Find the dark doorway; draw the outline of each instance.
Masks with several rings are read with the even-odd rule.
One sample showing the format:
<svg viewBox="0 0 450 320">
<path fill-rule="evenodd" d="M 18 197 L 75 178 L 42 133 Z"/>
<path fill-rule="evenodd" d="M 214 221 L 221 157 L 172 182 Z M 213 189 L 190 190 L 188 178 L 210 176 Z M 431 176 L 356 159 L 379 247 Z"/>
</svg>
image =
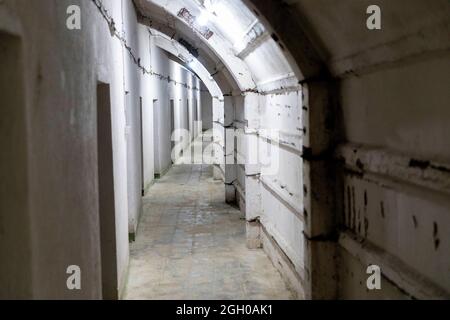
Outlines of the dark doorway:
<svg viewBox="0 0 450 320">
<path fill-rule="evenodd" d="M 193 135 L 193 139 L 195 139 L 197 137 L 198 133 L 198 103 L 197 99 L 194 99 L 193 108 L 193 131 L 194 131 Z"/>
<path fill-rule="evenodd" d="M 174 153 L 175 149 L 176 142 L 175 139 L 176 138 L 174 133 L 175 129 L 175 108 L 174 101 L 172 98 L 170 101 L 170 112 L 169 116 L 170 120 L 170 125 L 171 145 L 171 152 Z M 175 155 L 175 157 L 172 157 L 172 164 L 173 164 L 175 159 L 178 155 Z"/>
<path fill-rule="evenodd" d="M 159 179 L 161 175 L 159 171 L 160 165 L 159 157 L 160 151 L 159 152 L 160 144 L 159 122 L 159 104 L 157 99 L 153 100 L 153 119 L 154 141 L 154 157 L 155 175 L 155 179 Z"/>
<path fill-rule="evenodd" d="M 99 196 L 100 237 L 101 250 L 102 292 L 104 300 L 115 300 L 119 298 L 118 293 L 117 270 L 116 243 L 116 228 L 114 187 L 113 164 L 112 134 L 110 88 L 108 84 L 99 83 L 97 86 L 97 132 L 98 154 L 98 174 Z"/>
<path fill-rule="evenodd" d="M 22 54 L 22 46 L 20 38 L 12 35 L 0 32 L 0 90 L 2 97 L 2 101 L 0 109 L 0 244 L 0 299 L 30 299 L 32 294 L 31 279 L 31 251 L 30 222 L 27 159 L 28 155 L 27 146 L 26 109 L 23 81 Z"/>
<path fill-rule="evenodd" d="M 144 160 L 144 125 L 143 121 L 144 121 L 143 99 L 144 98 L 140 97 L 139 102 L 139 106 L 140 114 L 139 112 L 140 134 L 140 143 L 141 163 L 141 186 L 142 196 L 146 195 L 145 194 L 145 181 Z"/>
<path fill-rule="evenodd" d="M 182 131 L 187 130 L 188 123 L 186 122 L 185 126 L 182 122 L 186 121 L 186 116 L 183 116 L 183 104 L 182 99 L 179 99 L 178 108 L 179 112 L 179 116 L 180 130 Z M 184 154 L 184 133 L 180 138 L 180 153 L 179 153 L 182 157 Z M 184 117 L 184 121 L 183 119 Z"/>
<path fill-rule="evenodd" d="M 187 100 L 186 118 L 186 129 L 189 133 L 189 143 L 191 140 L 192 133 L 191 131 L 191 127 L 190 106 L 190 102 L 188 98 Z"/>
</svg>

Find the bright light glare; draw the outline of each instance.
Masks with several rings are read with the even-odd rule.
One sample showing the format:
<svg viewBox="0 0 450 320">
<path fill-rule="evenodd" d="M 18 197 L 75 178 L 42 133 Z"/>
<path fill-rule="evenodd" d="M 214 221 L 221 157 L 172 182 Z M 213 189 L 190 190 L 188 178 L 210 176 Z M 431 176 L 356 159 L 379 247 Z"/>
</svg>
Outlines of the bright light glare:
<svg viewBox="0 0 450 320">
<path fill-rule="evenodd" d="M 206 11 L 202 11 L 202 12 L 198 18 L 197 21 L 198 25 L 202 26 L 206 26 L 211 19 L 212 14 Z"/>
<path fill-rule="evenodd" d="M 191 69 L 193 69 L 196 64 L 196 61 L 193 59 L 188 62 L 188 67 Z"/>
<path fill-rule="evenodd" d="M 244 31 L 241 24 L 237 20 L 236 18 L 227 6 L 227 5 L 221 2 L 217 2 L 212 6 L 211 10 L 213 10 L 217 16 L 217 21 L 220 28 L 222 32 L 224 32 L 227 37 L 234 43 L 238 42 L 241 38 Z"/>
</svg>

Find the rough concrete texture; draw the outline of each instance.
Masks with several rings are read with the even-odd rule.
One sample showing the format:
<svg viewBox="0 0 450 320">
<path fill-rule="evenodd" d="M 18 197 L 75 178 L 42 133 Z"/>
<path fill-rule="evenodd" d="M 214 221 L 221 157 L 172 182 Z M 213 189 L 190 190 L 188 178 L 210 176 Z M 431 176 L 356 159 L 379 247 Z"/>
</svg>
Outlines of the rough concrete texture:
<svg viewBox="0 0 450 320">
<path fill-rule="evenodd" d="M 4 177 L 0 198 L 0 260 L 8 262 L 0 265 L 0 297 L 95 299 L 102 298 L 102 274 L 117 274 L 117 289 L 120 293 L 128 266 L 128 232 L 135 233 L 142 205 L 141 189 L 151 184 L 155 174 L 170 167 L 170 98 L 183 114 L 175 112 L 173 127 L 189 128 L 202 104 L 189 89 L 194 79 L 177 63 L 168 62 L 166 50 L 196 73 L 211 93 L 214 140 L 228 159 L 254 157 L 256 141 L 270 146 L 279 141 L 280 171 L 270 176 L 258 165 L 214 165 L 214 178 L 226 181 L 228 201 L 234 196 L 247 220 L 263 226 L 263 232 L 255 225 L 255 246 L 262 240 L 272 260 L 286 263 L 280 268 L 288 282 L 304 285 L 300 296 L 314 299 L 392 297 L 437 298 L 450 295 L 449 263 L 450 259 L 448 176 L 450 165 L 449 133 L 450 31 L 450 2 L 446 0 L 378 0 L 382 13 L 382 30 L 370 31 L 366 28 L 366 10 L 372 0 L 225 0 L 216 0 L 218 19 L 207 24 L 213 36 L 207 39 L 195 23 L 177 14 L 184 9 L 196 18 L 203 9 L 197 0 L 105 0 L 99 1 L 77 0 L 0 0 L 0 88 L 7 106 L 1 110 L 1 154 L 0 176 Z M 101 218 L 99 169 L 96 89 L 99 83 L 110 86 L 111 119 L 112 173 L 107 178 L 114 182 L 114 199 L 111 225 L 115 227 L 115 260 L 110 264 L 102 263 L 100 256 L 106 241 L 100 241 Z M 362 279 L 369 262 L 382 266 L 382 275 L 391 287 L 380 293 L 362 294 L 366 290 Z M 67 266 L 76 264 L 84 271 L 81 291 L 66 290 Z M 65 29 L 68 6 L 75 4 L 82 8 L 82 30 Z M 239 129 L 241 139 L 231 148 L 223 135 L 225 127 Z M 263 134 L 263 129 L 281 129 L 279 138 Z M 198 59 L 190 63 L 192 55 L 187 48 L 197 51 Z M 170 79 L 187 83 L 177 86 Z M 23 246 L 8 250 L 19 242 Z"/>
<path fill-rule="evenodd" d="M 296 0 L 290 1 L 264 0 L 244 0 L 266 18 L 266 24 L 277 36 L 301 71 L 298 75 L 305 89 L 304 118 L 304 156 L 305 162 L 304 179 L 306 228 L 305 271 L 311 275 L 307 286 L 312 298 L 366 298 L 395 297 L 392 292 L 401 292 L 404 297 L 425 298 L 440 298 L 448 295 L 450 282 L 448 277 L 449 241 L 440 231 L 449 229 L 448 215 L 449 207 L 445 188 L 436 189 L 446 178 L 449 166 L 448 121 L 449 82 L 450 26 L 450 3 L 445 0 L 422 1 L 418 0 L 378 1 L 382 14 L 382 29 L 375 32 L 365 27 L 367 17 L 366 10 L 373 2 L 369 0 L 357 1 Z M 356 275 L 364 274 L 369 262 L 383 267 L 381 272 L 393 286 L 394 291 L 388 286 L 380 292 L 367 292 L 364 283 Z M 352 245 L 339 243 L 337 250 L 332 249 L 337 234 L 346 230 L 350 230 L 359 239 Z M 343 155 L 344 167 L 332 157 L 339 143 L 347 152 Z M 314 249 L 320 242 L 329 244 L 330 254 Z M 332 281 L 327 281 L 327 275 L 337 273 Z M 371 255 L 368 248 L 373 245 L 376 255 Z M 335 265 L 325 262 L 335 259 Z M 316 266 L 330 266 L 321 270 Z M 340 257 L 336 261 L 333 251 Z"/>
<path fill-rule="evenodd" d="M 240 218 L 239 210 L 224 203 L 224 186 L 222 182 L 214 181 L 211 165 L 175 165 L 167 175 L 155 184 L 144 198 L 144 213 L 138 232 L 136 242 L 131 245 L 131 256 L 129 278 L 124 299 L 291 299 L 292 295 L 285 285 L 280 275 L 262 249 L 250 250 L 246 248 L 245 221 Z"/>
<path fill-rule="evenodd" d="M 27 170 L 27 194 L 17 198 L 5 189 L 1 194 L 20 203 L 27 204 L 27 209 L 2 208 L 0 213 L 17 217 L 21 223 L 8 223 L 8 229 L 16 235 L 15 244 L 6 251 L 0 250 L 1 261 L 11 261 L 17 276 L 0 267 L 0 275 L 16 279 L 10 291 L 6 291 L 7 297 L 46 299 L 98 299 L 102 297 L 100 250 L 97 133 L 96 87 L 99 81 L 111 85 L 111 111 L 114 176 L 117 252 L 117 267 L 118 283 L 122 283 L 128 264 L 128 214 L 127 179 L 127 151 L 125 137 L 124 91 L 123 86 L 124 72 L 123 51 L 119 41 L 112 37 L 107 24 L 91 1 L 33 1 L 9 0 L 0 2 L 0 32 L 16 36 L 22 45 L 20 50 L 23 61 L 23 104 L 16 103 L 17 113 L 23 111 L 22 122 L 17 122 L 16 130 L 21 130 L 20 134 L 4 135 L 17 144 L 14 155 L 26 154 L 26 157 L 18 157 L 12 170 L 23 173 Z M 67 6 L 78 3 L 83 9 L 83 29 L 74 31 L 65 28 Z M 66 271 L 69 265 L 79 265 L 83 272 L 83 284 L 81 291 L 69 291 L 66 286 L 67 276 Z M 122 26 L 122 10 L 120 1 L 102 1 L 118 25 Z M 22 252 L 30 252 L 26 259 L 21 259 Z M 2 73 L 8 71 L 1 65 Z M 0 291 L 5 290 L 6 286 L 1 285 Z M 27 144 L 21 143 L 23 136 Z M 9 81 L 17 82 L 12 76 Z"/>
</svg>

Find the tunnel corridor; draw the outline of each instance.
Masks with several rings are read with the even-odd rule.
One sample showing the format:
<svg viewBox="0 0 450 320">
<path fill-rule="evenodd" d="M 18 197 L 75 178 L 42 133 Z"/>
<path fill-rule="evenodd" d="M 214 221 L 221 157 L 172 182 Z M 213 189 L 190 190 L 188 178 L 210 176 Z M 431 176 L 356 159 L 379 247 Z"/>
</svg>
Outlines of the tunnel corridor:
<svg viewBox="0 0 450 320">
<path fill-rule="evenodd" d="M 378 0 L 376 5 L 368 0 L 0 0 L 0 287 L 0 299 L 100 300 L 239 299 L 245 300 L 450 299 L 450 107 L 450 2 L 446 0 Z"/>
<path fill-rule="evenodd" d="M 287 288 L 280 275 L 262 249 L 249 250 L 246 246 L 245 223 L 240 211 L 224 202 L 224 184 L 213 179 L 213 169 L 211 165 L 188 164 L 180 164 L 174 166 L 162 179 L 157 181 L 144 198 L 144 211 L 135 242 L 130 247 L 130 268 L 124 298 L 143 300 L 153 299 L 160 300 L 281 300 L 292 299 L 293 295 Z M 194 143 L 200 144 L 203 137 L 199 137 Z M 187 160 L 180 159 L 181 162 L 188 163 Z"/>
</svg>

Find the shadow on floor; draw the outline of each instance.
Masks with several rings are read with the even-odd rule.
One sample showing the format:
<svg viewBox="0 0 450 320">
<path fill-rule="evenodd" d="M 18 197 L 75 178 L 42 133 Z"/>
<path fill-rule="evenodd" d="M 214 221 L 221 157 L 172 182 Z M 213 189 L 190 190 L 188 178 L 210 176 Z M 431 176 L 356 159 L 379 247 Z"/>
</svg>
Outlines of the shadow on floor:
<svg viewBox="0 0 450 320">
<path fill-rule="evenodd" d="M 144 212 L 139 228 L 136 240 L 131 246 L 130 269 L 124 299 L 161 300 L 235 300 L 292 299 L 293 297 L 286 287 L 280 275 L 266 255 L 263 250 L 250 250 L 246 248 L 245 223 L 241 218 L 238 210 L 226 204 L 224 200 L 224 186 L 222 182 L 212 180 L 212 166 L 200 165 L 176 165 L 164 177 L 155 184 L 144 199 Z"/>
</svg>

